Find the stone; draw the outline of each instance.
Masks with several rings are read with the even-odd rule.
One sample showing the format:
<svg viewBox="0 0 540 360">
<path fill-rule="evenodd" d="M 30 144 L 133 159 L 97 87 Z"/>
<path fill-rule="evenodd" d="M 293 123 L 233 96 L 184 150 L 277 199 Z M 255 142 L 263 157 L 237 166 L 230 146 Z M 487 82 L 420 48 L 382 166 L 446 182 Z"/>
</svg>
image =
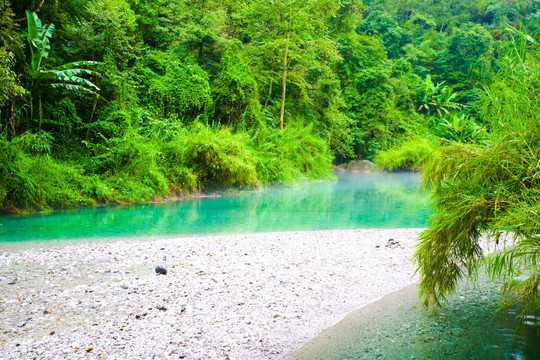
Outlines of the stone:
<svg viewBox="0 0 540 360">
<path fill-rule="evenodd" d="M 400 247 L 401 246 L 398 241 L 396 241 L 393 239 L 389 239 L 386 245 L 384 246 L 386 247 L 393 248 L 391 249 L 398 247 Z"/>
<path fill-rule="evenodd" d="M 124 284 L 120 286 L 122 287 L 120 288 L 124 289 L 128 289 L 130 287 L 128 285 Z"/>
<path fill-rule="evenodd" d="M 167 275 L 167 269 L 162 265 L 158 265 L 157 267 L 156 265 L 155 271 L 157 274 L 166 275 Z"/>
<path fill-rule="evenodd" d="M 374 165 L 372 161 L 366 160 L 352 160 L 354 161 L 350 161 L 347 165 L 347 170 L 352 172 L 357 171 L 370 171 Z"/>
</svg>

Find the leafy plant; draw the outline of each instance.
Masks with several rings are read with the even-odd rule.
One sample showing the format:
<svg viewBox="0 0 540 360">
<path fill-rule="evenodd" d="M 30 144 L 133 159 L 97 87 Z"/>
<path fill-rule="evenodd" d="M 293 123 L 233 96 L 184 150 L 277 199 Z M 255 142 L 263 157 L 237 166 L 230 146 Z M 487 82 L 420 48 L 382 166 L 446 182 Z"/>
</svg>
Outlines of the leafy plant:
<svg viewBox="0 0 540 360">
<path fill-rule="evenodd" d="M 444 86 L 444 81 L 435 85 L 432 81 L 430 75 L 428 75 L 425 80 L 425 88 L 422 103 L 418 109 L 419 111 L 425 109 L 429 115 L 434 113 L 438 114 L 439 118 L 443 118 L 446 115 L 450 115 L 452 111 L 458 110 L 462 108 L 461 104 L 457 103 L 457 98 L 458 94 L 454 92 L 451 87 Z"/>
<path fill-rule="evenodd" d="M 223 185 L 230 187 L 235 186 L 254 186 L 258 185 L 258 180 L 255 165 L 255 159 L 250 148 L 246 144 L 246 139 L 244 134 L 232 134 L 229 129 L 225 128 L 217 130 L 213 130 L 202 125 L 195 125 L 191 136 L 186 139 L 186 145 L 184 157 L 186 165 L 192 169 L 200 184 L 206 187 L 212 187 Z"/>
<path fill-rule="evenodd" d="M 54 24 L 42 25 L 41 21 L 36 13 L 26 11 L 27 23 L 27 40 L 30 46 L 31 55 L 28 61 L 28 68 L 31 76 L 30 95 L 31 93 L 30 109 L 30 116 L 33 117 L 33 103 L 32 98 L 37 92 L 39 108 L 39 128 L 41 131 L 42 116 L 42 106 L 41 101 L 42 87 L 45 83 L 55 88 L 62 88 L 73 91 L 85 91 L 96 95 L 100 89 L 93 83 L 81 76 L 84 75 L 98 75 L 94 71 L 83 68 L 85 66 L 94 66 L 98 62 L 90 61 L 81 61 L 73 62 L 58 66 L 56 68 L 47 70 L 43 68 L 43 60 L 49 56 L 50 42 L 55 28 Z"/>
<path fill-rule="evenodd" d="M 442 118 L 437 128 L 434 129 L 435 134 L 448 140 L 465 143 L 467 142 L 480 144 L 484 144 L 487 132 L 485 128 L 476 123 L 471 117 L 465 114 L 453 114 L 453 115 Z"/>
</svg>

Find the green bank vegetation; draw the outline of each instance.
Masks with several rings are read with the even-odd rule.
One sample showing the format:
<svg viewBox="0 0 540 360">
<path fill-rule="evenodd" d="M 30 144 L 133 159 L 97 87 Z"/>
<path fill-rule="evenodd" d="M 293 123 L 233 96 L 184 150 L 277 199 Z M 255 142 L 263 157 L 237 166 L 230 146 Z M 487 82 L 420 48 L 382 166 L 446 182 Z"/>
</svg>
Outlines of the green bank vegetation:
<svg viewBox="0 0 540 360">
<path fill-rule="evenodd" d="M 423 166 L 424 186 L 432 192 L 435 212 L 428 229 L 423 232 L 416 256 L 421 278 L 421 289 L 426 298 L 426 303 L 437 305 L 453 290 L 460 278 L 473 275 L 482 265 L 493 278 L 502 280 L 507 305 L 520 305 L 524 314 L 536 316 L 536 323 L 540 314 L 539 288 L 540 282 L 539 253 L 540 241 L 540 45 L 537 40 L 514 29 L 509 29 L 504 32 L 509 38 L 510 45 L 504 54 L 504 66 L 499 70 L 490 86 L 486 88 L 486 118 L 492 125 L 492 133 L 484 145 L 454 144 L 441 148 L 438 154 Z M 485 256 L 479 245 L 479 237 L 487 233 L 496 240 L 498 253 Z M 503 241 L 508 233 L 511 238 L 508 242 Z"/>
<path fill-rule="evenodd" d="M 0 0 L 0 210 L 22 212 L 112 203 L 143 202 L 218 188 L 240 188 L 329 177 L 333 165 L 356 159 L 373 159 L 383 169 L 422 169 L 425 187 L 433 193 L 434 215 L 416 254 L 427 303 L 438 304 L 454 287 L 458 279 L 485 263 L 491 275 L 505 279 L 509 299 L 525 302 L 537 312 L 539 276 L 537 257 L 539 167 L 538 116 L 540 1 L 386 0 L 284 0 L 274 1 L 214 0 Z M 515 237 L 515 246 L 486 259 L 478 246 L 478 236 L 487 231 L 495 236 L 509 230 Z"/>
</svg>

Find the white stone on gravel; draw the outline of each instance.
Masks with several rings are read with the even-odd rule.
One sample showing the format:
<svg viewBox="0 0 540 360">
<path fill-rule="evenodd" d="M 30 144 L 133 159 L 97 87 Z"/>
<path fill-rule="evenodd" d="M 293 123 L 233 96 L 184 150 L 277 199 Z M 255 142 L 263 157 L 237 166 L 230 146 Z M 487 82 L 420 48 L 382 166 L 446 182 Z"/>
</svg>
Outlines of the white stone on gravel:
<svg viewBox="0 0 540 360">
<path fill-rule="evenodd" d="M 0 359 L 27 359 L 32 358 L 55 359 L 285 359 L 296 349 L 326 328 L 341 320 L 346 314 L 414 282 L 412 257 L 419 229 L 317 231 L 127 240 L 108 242 L 90 240 L 86 243 L 40 243 L 38 248 L 18 248 L 2 244 L 0 256 Z M 156 276 L 155 265 L 160 263 L 168 269 L 167 276 Z M 399 241 L 400 247 L 392 248 L 385 247 L 389 238 Z"/>
</svg>

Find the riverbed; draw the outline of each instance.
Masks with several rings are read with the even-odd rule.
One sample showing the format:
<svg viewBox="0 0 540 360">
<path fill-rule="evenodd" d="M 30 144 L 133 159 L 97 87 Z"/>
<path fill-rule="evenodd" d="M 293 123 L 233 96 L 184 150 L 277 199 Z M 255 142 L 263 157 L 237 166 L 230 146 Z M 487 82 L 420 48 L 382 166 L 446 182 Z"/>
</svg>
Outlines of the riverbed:
<svg viewBox="0 0 540 360">
<path fill-rule="evenodd" d="M 346 314 L 414 282 L 412 256 L 419 229 L 368 229 L 364 230 L 344 230 L 133 239 L 68 243 L 40 242 L 36 246 L 0 252 L 0 359 L 25 359 L 32 358 L 55 359 L 286 359 L 295 350 L 326 328 L 340 321 Z M 165 265 L 168 275 L 158 275 L 153 269 L 158 265 Z M 389 239 L 393 239 L 394 245 L 387 247 Z"/>
</svg>

